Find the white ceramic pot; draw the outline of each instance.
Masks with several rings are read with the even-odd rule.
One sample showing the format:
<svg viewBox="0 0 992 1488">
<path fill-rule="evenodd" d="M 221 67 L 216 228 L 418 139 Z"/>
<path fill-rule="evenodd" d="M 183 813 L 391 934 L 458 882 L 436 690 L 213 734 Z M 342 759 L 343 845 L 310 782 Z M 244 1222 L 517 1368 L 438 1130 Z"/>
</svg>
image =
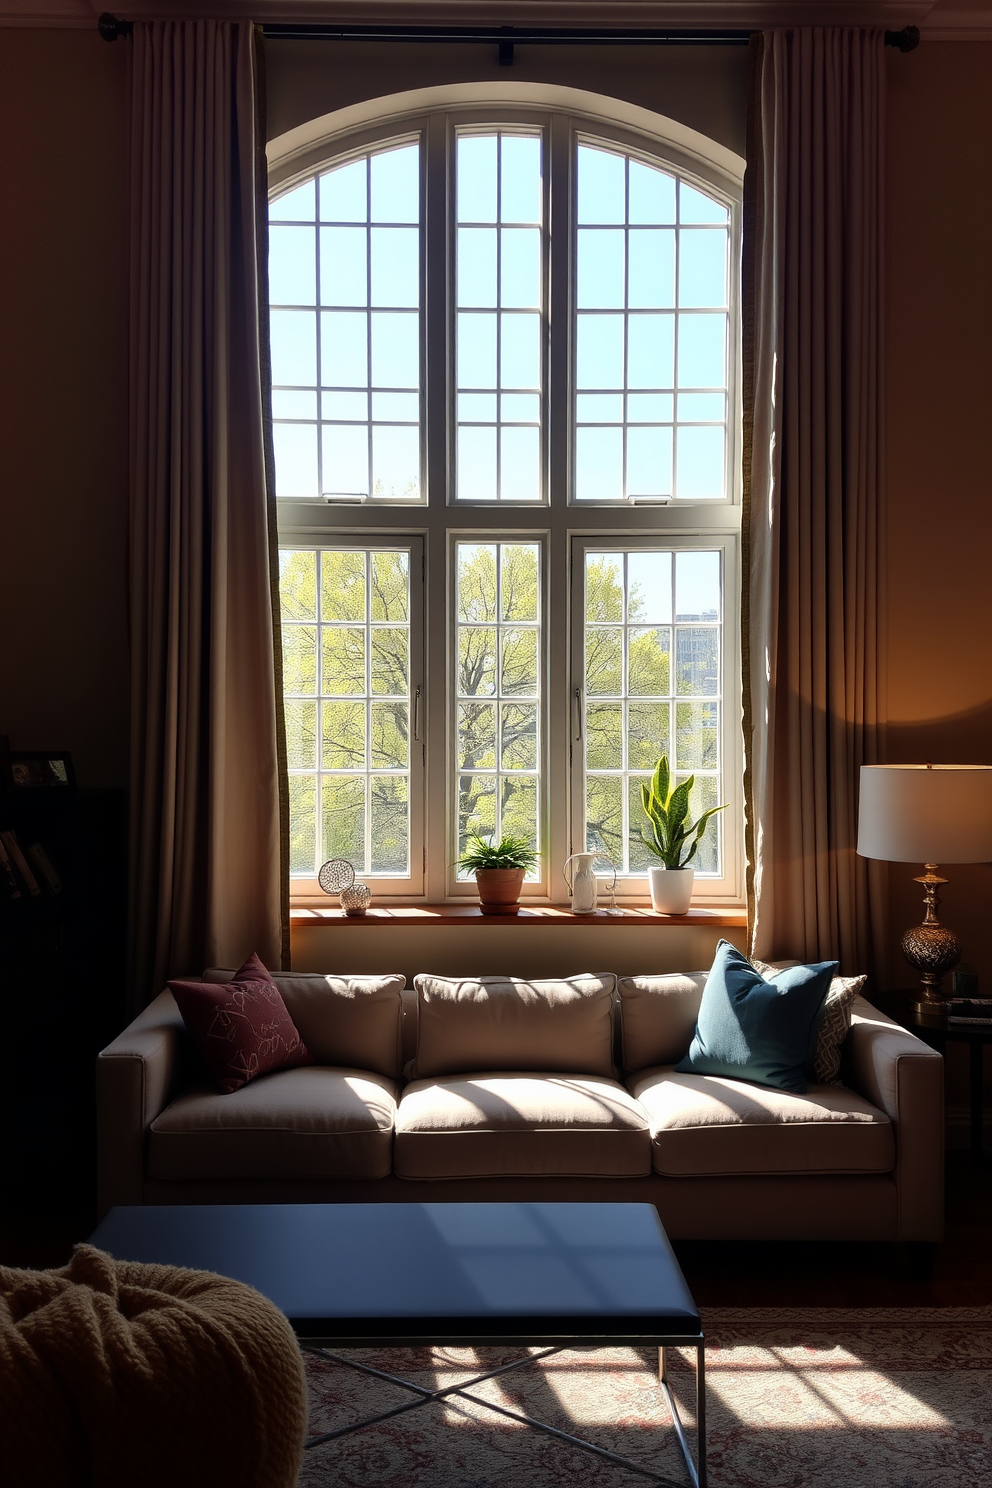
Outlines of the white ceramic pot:
<svg viewBox="0 0 992 1488">
<path fill-rule="evenodd" d="M 691 899 L 694 875 L 694 870 L 691 866 L 678 869 L 668 869 L 663 866 L 651 866 L 648 871 L 652 906 L 655 911 L 666 914 L 685 914 L 688 910 Z"/>
</svg>

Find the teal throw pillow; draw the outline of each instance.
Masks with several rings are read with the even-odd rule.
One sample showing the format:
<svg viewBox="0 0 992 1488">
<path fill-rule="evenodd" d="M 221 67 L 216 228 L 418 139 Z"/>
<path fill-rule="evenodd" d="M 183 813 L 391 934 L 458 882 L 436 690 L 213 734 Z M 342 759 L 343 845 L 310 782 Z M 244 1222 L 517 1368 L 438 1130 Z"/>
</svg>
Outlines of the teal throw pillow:
<svg viewBox="0 0 992 1488">
<path fill-rule="evenodd" d="M 820 1012 L 838 965 L 836 961 L 796 966 L 774 973 L 767 981 L 734 946 L 721 939 L 703 991 L 694 1034 L 688 1053 L 675 1067 L 676 1072 L 725 1076 L 799 1093 L 806 1092 L 805 1068 L 815 1053 Z"/>
</svg>

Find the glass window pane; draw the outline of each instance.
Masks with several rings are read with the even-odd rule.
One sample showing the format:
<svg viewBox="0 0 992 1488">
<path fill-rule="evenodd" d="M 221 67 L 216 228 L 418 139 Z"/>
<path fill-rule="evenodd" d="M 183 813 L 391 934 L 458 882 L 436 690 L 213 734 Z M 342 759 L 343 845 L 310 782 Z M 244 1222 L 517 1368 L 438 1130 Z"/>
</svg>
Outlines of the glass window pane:
<svg viewBox="0 0 992 1488">
<path fill-rule="evenodd" d="M 586 782 L 586 850 L 603 854 L 604 862 L 593 864 L 597 871 L 607 872 L 607 863 L 613 863 L 620 872 L 624 865 L 623 780 L 622 776 L 598 775 L 588 774 Z"/>
<path fill-rule="evenodd" d="M 624 620 L 624 564 L 623 555 L 619 553 L 587 553 L 585 563 L 585 621 L 618 622 Z"/>
<path fill-rule="evenodd" d="M 497 782 L 495 774 L 461 773 L 458 778 L 458 855 L 468 849 L 470 833 L 477 832 L 488 839 L 496 830 L 497 804 Z M 459 871 L 458 878 L 464 881 L 472 878 L 471 873 Z"/>
<path fill-rule="evenodd" d="M 482 313 L 459 313 L 457 317 L 457 375 L 459 388 L 495 388 L 497 384 L 496 371 L 496 315 Z"/>
<path fill-rule="evenodd" d="M 290 837 L 290 871 L 294 874 L 315 874 L 317 866 L 315 862 L 316 822 L 316 776 L 309 774 L 305 775 L 289 774 Z"/>
<path fill-rule="evenodd" d="M 475 622 L 494 620 L 497 615 L 497 545 L 490 544 L 459 543 L 457 549 L 457 574 L 458 616 L 460 621 Z"/>
<path fill-rule="evenodd" d="M 372 154 L 370 167 L 371 183 L 371 221 L 386 222 L 416 224 L 420 219 L 419 147 L 416 143 Z"/>
<path fill-rule="evenodd" d="M 415 394 L 388 392 L 375 392 L 372 398 L 372 419 L 385 421 L 419 423 L 420 407 L 419 397 Z"/>
<path fill-rule="evenodd" d="M 494 308 L 497 303 L 497 232 L 495 228 L 470 227 L 457 229 L 457 302 L 460 307 Z"/>
<path fill-rule="evenodd" d="M 575 486 L 577 500 L 619 500 L 623 494 L 623 432 L 621 428 L 581 427 L 576 432 L 576 453 Z"/>
<path fill-rule="evenodd" d="M 483 136 L 462 136 L 457 139 L 457 212 L 459 222 L 495 223 L 497 219 L 497 140 L 495 135 Z"/>
<path fill-rule="evenodd" d="M 628 497 L 670 497 L 672 490 L 672 430 L 667 427 L 634 427 L 627 431 L 627 484 L 626 493 Z"/>
<path fill-rule="evenodd" d="M 577 324 L 577 344 L 576 375 L 577 387 L 581 389 L 619 389 L 624 387 L 624 317 L 620 315 L 600 314 L 579 314 Z"/>
<path fill-rule="evenodd" d="M 283 424 L 276 422 L 273 426 L 273 440 L 276 474 L 276 489 L 278 497 L 314 498 L 318 496 L 317 429 L 316 424 Z"/>
<path fill-rule="evenodd" d="M 679 306 L 684 307 L 721 307 L 727 304 L 727 285 L 728 235 L 725 229 L 687 229 L 679 235 Z"/>
<path fill-rule="evenodd" d="M 414 313 L 376 311 L 372 315 L 372 381 L 374 386 L 400 388 L 406 387 L 415 388 L 419 386 L 420 370 L 419 316 Z"/>
<path fill-rule="evenodd" d="M 636 309 L 673 307 L 675 303 L 675 233 L 668 230 L 630 230 L 628 306 Z"/>
<path fill-rule="evenodd" d="M 419 305 L 420 235 L 417 229 L 382 227 L 371 230 L 371 303 L 376 306 L 399 307 L 415 307 Z"/>
<path fill-rule="evenodd" d="M 280 608 L 284 620 L 316 620 L 316 555 L 311 551 L 297 551 L 282 549 L 279 554 L 280 586 Z"/>
<path fill-rule="evenodd" d="M 492 703 L 469 702 L 458 705 L 458 769 L 493 769 L 496 763 L 496 705 Z"/>
<path fill-rule="evenodd" d="M 496 431 L 494 427 L 462 426 L 457 431 L 457 499 L 477 501 L 490 501 L 496 499 Z"/>
<path fill-rule="evenodd" d="M 670 704 L 666 702 L 632 702 L 628 706 L 628 761 L 631 770 L 652 770 L 662 754 L 671 754 L 670 737 Z"/>
<path fill-rule="evenodd" d="M 461 627 L 459 635 L 458 662 L 458 690 L 460 695 L 466 697 L 495 695 L 497 688 L 497 632 L 494 627 Z"/>
<path fill-rule="evenodd" d="M 270 303 L 274 305 L 312 305 L 316 304 L 315 230 L 308 227 L 271 226 L 269 232 L 268 282 Z"/>
<path fill-rule="evenodd" d="M 673 386 L 674 315 L 646 313 L 630 317 L 628 329 L 628 350 L 627 385 L 632 388 L 664 388 Z"/>
<path fill-rule="evenodd" d="M 322 693 L 326 696 L 346 696 L 366 693 L 366 633 L 364 628 L 354 627 L 321 627 Z"/>
<path fill-rule="evenodd" d="M 619 770 L 623 768 L 623 704 L 589 705 L 586 714 L 585 742 L 586 746 L 586 767 L 591 770 Z"/>
<path fill-rule="evenodd" d="M 324 701 L 321 705 L 322 735 L 321 764 L 324 769 L 336 770 L 345 769 L 363 769 L 366 761 L 366 710 L 364 702 Z"/>
<path fill-rule="evenodd" d="M 323 429 L 322 496 L 369 496 L 368 436 L 366 425 L 324 424 Z"/>
<path fill-rule="evenodd" d="M 315 213 L 315 184 L 312 180 L 272 200 L 269 207 L 269 219 L 276 222 L 297 221 L 313 222 Z"/>
<path fill-rule="evenodd" d="M 409 788 L 406 776 L 387 775 L 370 777 L 371 815 L 370 871 L 372 875 L 391 876 L 406 876 L 409 872 Z"/>
<path fill-rule="evenodd" d="M 622 155 L 580 144 L 577 151 L 578 163 L 578 223 L 583 224 L 611 223 L 622 224 L 625 220 L 625 161 Z"/>
<path fill-rule="evenodd" d="M 364 392 L 351 392 L 336 391 L 321 393 L 321 415 L 324 420 L 368 423 L 368 394 Z"/>
<path fill-rule="evenodd" d="M 287 760 L 288 769 L 315 769 L 317 764 L 316 725 L 317 704 L 312 701 L 302 701 L 286 700 L 284 704 Z"/>
<path fill-rule="evenodd" d="M 373 626 L 370 633 L 370 668 L 372 693 L 379 696 L 404 697 L 409 695 L 409 634 L 406 628 L 383 626 Z"/>
<path fill-rule="evenodd" d="M 628 694 L 632 697 L 664 697 L 670 693 L 670 657 L 671 633 L 669 627 L 637 628 L 630 629 L 628 648 Z"/>
<path fill-rule="evenodd" d="M 687 499 L 716 499 L 725 496 L 724 449 L 725 436 L 723 427 L 690 427 L 679 428 L 677 439 L 677 497 Z"/>
<path fill-rule="evenodd" d="M 716 627 L 677 626 L 675 631 L 676 641 L 676 692 L 681 695 L 707 696 L 717 694 L 719 673 L 719 639 Z"/>
<path fill-rule="evenodd" d="M 352 863 L 357 873 L 365 872 L 365 845 L 364 841 L 366 776 L 331 776 L 323 776 L 321 783 L 322 825 L 322 840 L 321 847 L 323 858 L 341 857 Z"/>
<path fill-rule="evenodd" d="M 680 393 L 678 397 L 678 416 L 680 421 L 688 422 L 701 421 L 726 421 L 726 394 L 722 393 Z"/>
<path fill-rule="evenodd" d="M 627 557 L 627 582 L 628 586 L 627 617 L 629 622 L 672 623 L 672 554 L 668 552 L 633 551 Z"/>
<path fill-rule="evenodd" d="M 625 233 L 621 230 L 579 228 L 577 236 L 577 304 L 579 309 L 623 308 L 625 301 Z"/>
<path fill-rule="evenodd" d="M 274 385 L 292 385 L 313 386 L 316 382 L 316 316 L 313 311 L 277 310 L 270 312 L 270 350 L 272 366 L 272 380 Z"/>
<path fill-rule="evenodd" d="M 629 422 L 671 422 L 674 415 L 674 397 L 670 394 L 639 394 L 629 394 L 627 401 L 627 417 Z"/>
<path fill-rule="evenodd" d="M 323 312 L 321 318 L 321 382 L 325 387 L 368 387 L 367 315 L 363 312 L 342 311 L 338 312 Z"/>
<path fill-rule="evenodd" d="M 586 631 L 586 649 L 585 682 L 586 690 L 590 695 L 620 697 L 623 690 L 623 631 L 619 628 L 591 627 Z"/>
<path fill-rule="evenodd" d="M 628 834 L 629 872 L 645 874 L 650 867 L 660 865 L 660 860 L 643 839 L 648 828 L 641 797 L 642 778 L 630 777 L 628 784 Z"/>
<path fill-rule="evenodd" d="M 540 231 L 528 228 L 501 229 L 501 253 L 500 286 L 501 304 L 506 307 L 539 308 L 541 301 L 540 270 Z"/>
<path fill-rule="evenodd" d="M 462 394 L 458 396 L 458 418 L 460 422 L 482 422 L 495 423 L 497 418 L 497 394 Z"/>
<path fill-rule="evenodd" d="M 539 423 L 541 412 L 539 394 L 502 394 L 500 402 L 501 419 L 505 422 L 528 422 Z"/>
<path fill-rule="evenodd" d="M 372 433 L 372 495 L 378 498 L 418 500 L 420 491 L 420 437 L 418 428 L 374 425 Z"/>
<path fill-rule="evenodd" d="M 542 217 L 541 184 L 541 141 L 539 137 L 505 135 L 501 136 L 501 218 L 502 222 L 539 223 Z"/>
<path fill-rule="evenodd" d="M 317 674 L 317 631 L 310 625 L 285 625 L 282 634 L 283 656 L 283 680 L 284 690 L 287 696 L 316 694 Z"/>
<path fill-rule="evenodd" d="M 504 500 L 540 500 L 540 431 L 535 427 L 504 427 L 500 432 L 500 497 Z"/>
<path fill-rule="evenodd" d="M 366 615 L 366 554 L 361 550 L 324 550 L 320 556 L 321 592 L 321 618 L 324 622 L 363 621 Z"/>
<path fill-rule="evenodd" d="M 539 388 L 541 381 L 540 354 L 540 317 L 535 314 L 504 314 L 500 316 L 501 347 L 500 352 L 500 382 L 503 387 L 516 388 Z"/>
<path fill-rule="evenodd" d="M 693 771 L 699 769 L 716 769 L 718 762 L 717 704 L 710 702 L 678 702 L 676 706 L 676 746 L 674 764 L 679 771 Z"/>
<path fill-rule="evenodd" d="M 683 552 L 676 555 L 675 563 L 676 583 L 676 620 L 720 621 L 721 616 L 721 556 L 719 552 Z"/>
<path fill-rule="evenodd" d="M 320 177 L 320 216 L 322 221 L 345 222 L 365 222 L 367 218 L 367 161 L 363 158 L 333 169 Z"/>
<path fill-rule="evenodd" d="M 577 396 L 576 409 L 577 423 L 623 423 L 624 405 L 622 394 L 581 394 Z"/>
<path fill-rule="evenodd" d="M 501 660 L 500 691 L 503 696 L 518 696 L 532 697 L 537 695 L 537 628 L 526 629 L 506 627 L 501 629 Z"/>
<path fill-rule="evenodd" d="M 726 224 L 729 220 L 729 212 L 727 208 L 711 197 L 691 187 L 684 181 L 679 182 L 679 223 L 704 224 Z"/>
<path fill-rule="evenodd" d="M 348 306 L 365 306 L 368 302 L 368 271 L 367 266 L 368 236 L 365 227 L 325 227 L 320 230 L 321 303 L 325 305 Z"/>
<path fill-rule="evenodd" d="M 274 419 L 317 420 L 317 397 L 315 391 L 291 391 L 275 389 L 272 394 L 272 415 Z"/>
<path fill-rule="evenodd" d="M 683 387 L 727 387 L 727 315 L 709 315 L 704 313 L 697 315 L 679 315 L 678 320 L 678 386 Z"/>
<path fill-rule="evenodd" d="M 409 617 L 409 554 L 404 551 L 380 551 L 372 554 L 371 583 L 371 618 L 375 621 L 391 620 L 395 622 L 406 621 Z"/>
<path fill-rule="evenodd" d="M 505 621 L 536 621 L 539 617 L 539 594 L 540 548 L 536 543 L 515 544 L 505 543 L 500 545 L 500 618 Z"/>
<path fill-rule="evenodd" d="M 673 224 L 675 220 L 675 177 L 634 160 L 629 163 L 629 221 L 633 224 L 657 225 Z"/>
<path fill-rule="evenodd" d="M 500 746 L 503 770 L 535 770 L 538 765 L 538 710 L 536 705 L 514 703 L 502 705 L 500 709 Z"/>
<path fill-rule="evenodd" d="M 535 777 L 521 776 L 508 773 L 501 776 L 500 805 L 500 834 L 522 837 L 530 843 L 538 842 L 537 798 L 538 788 Z M 535 872 L 529 872 L 525 878 L 532 879 L 539 875 Z"/>
</svg>

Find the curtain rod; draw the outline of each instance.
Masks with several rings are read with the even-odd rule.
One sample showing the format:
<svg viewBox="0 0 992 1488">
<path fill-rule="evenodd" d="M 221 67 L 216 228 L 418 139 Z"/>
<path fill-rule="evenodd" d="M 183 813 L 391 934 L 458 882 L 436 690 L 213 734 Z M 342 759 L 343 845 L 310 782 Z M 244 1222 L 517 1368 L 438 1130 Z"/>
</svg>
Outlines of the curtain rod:
<svg viewBox="0 0 992 1488">
<path fill-rule="evenodd" d="M 752 30 L 580 28 L 547 28 L 430 26 L 346 25 L 298 23 L 265 23 L 261 28 L 266 39 L 386 42 L 485 43 L 497 45 L 500 65 L 512 66 L 514 45 L 747 45 Z M 898 30 L 885 30 L 885 45 L 906 53 L 916 48 L 920 40 L 919 27 L 908 26 Z M 99 34 L 109 43 L 133 32 L 133 22 L 116 18 L 110 13 L 103 13 L 98 20 Z"/>
</svg>

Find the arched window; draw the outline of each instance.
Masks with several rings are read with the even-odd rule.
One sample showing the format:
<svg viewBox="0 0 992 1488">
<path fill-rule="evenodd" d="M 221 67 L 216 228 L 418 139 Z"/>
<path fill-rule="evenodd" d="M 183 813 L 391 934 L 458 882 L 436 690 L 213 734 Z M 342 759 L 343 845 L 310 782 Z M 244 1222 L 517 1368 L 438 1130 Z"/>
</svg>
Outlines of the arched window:
<svg viewBox="0 0 992 1488">
<path fill-rule="evenodd" d="M 311 147 L 306 168 L 275 150 L 270 225 L 272 405 L 280 518 L 285 685 L 291 792 L 294 893 L 310 892 L 320 862 L 346 856 L 379 894 L 439 899 L 475 890 L 452 867 L 471 829 L 533 837 L 543 856 L 524 892 L 556 897 L 559 868 L 571 851 L 593 849 L 618 870 L 620 894 L 644 895 L 651 856 L 641 837 L 640 785 L 664 752 L 678 779 L 694 773 L 693 814 L 726 800 L 697 857 L 696 898 L 737 899 L 741 886 L 737 561 L 739 173 L 674 139 L 587 112 L 458 106 L 331 130 L 323 153 Z"/>
</svg>

